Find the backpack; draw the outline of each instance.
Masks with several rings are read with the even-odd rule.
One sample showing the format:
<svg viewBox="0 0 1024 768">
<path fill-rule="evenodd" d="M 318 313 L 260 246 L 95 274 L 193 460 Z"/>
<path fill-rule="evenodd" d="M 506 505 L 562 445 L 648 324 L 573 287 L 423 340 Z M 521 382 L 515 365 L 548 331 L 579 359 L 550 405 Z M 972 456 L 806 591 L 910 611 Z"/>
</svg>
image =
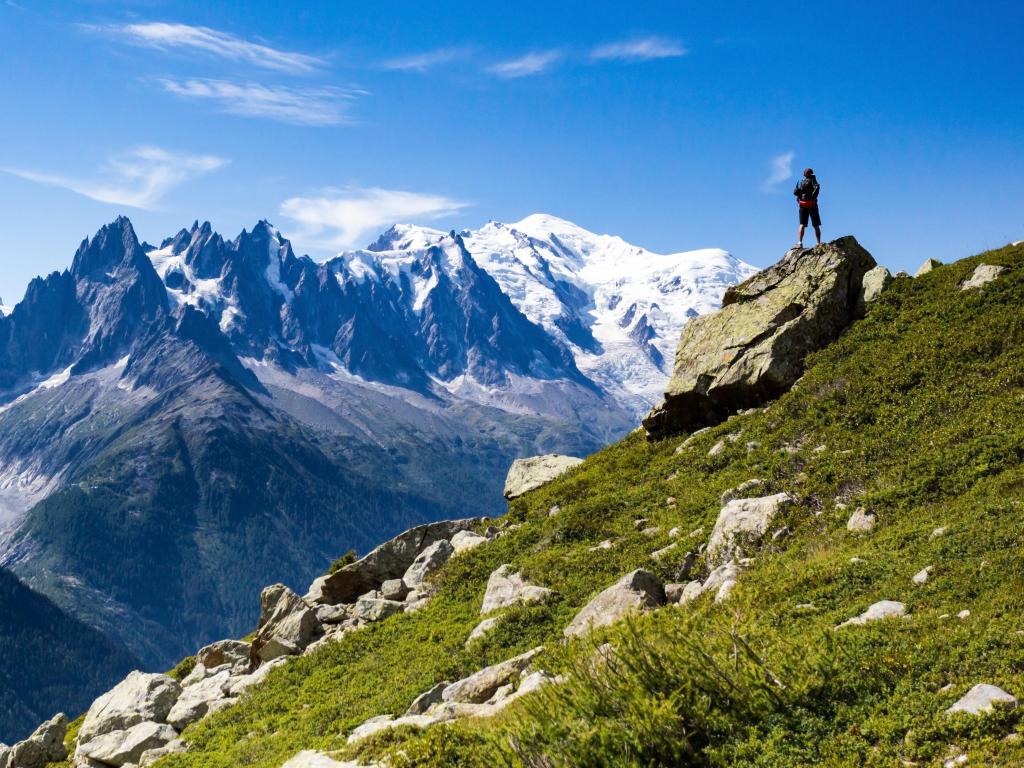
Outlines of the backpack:
<svg viewBox="0 0 1024 768">
<path fill-rule="evenodd" d="M 815 203 L 820 191 L 820 186 L 814 176 L 802 179 L 797 185 L 795 192 L 799 202 L 804 203 Z"/>
</svg>

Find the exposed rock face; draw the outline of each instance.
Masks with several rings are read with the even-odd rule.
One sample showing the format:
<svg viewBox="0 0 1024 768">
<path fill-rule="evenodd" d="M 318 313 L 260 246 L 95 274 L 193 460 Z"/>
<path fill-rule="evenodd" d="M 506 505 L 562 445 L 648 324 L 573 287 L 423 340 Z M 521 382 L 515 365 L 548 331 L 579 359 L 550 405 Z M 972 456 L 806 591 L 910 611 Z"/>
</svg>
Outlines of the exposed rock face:
<svg viewBox="0 0 1024 768">
<path fill-rule="evenodd" d="M 202 665 L 209 670 L 227 663 L 233 666 L 247 665 L 250 659 L 251 643 L 229 639 L 216 642 L 206 646 L 197 652 L 197 663 Z"/>
<path fill-rule="evenodd" d="M 1008 269 L 1003 266 L 984 264 L 979 264 L 971 275 L 960 287 L 960 291 L 965 291 L 980 288 L 996 279 Z"/>
<path fill-rule="evenodd" d="M 314 611 L 306 602 L 282 583 L 266 587 L 261 594 L 261 614 L 258 630 L 251 647 L 251 659 L 255 665 L 281 656 L 301 653 L 323 629 Z"/>
<path fill-rule="evenodd" d="M 933 258 L 928 258 L 923 262 L 915 273 L 914 277 L 920 277 L 932 271 L 936 268 L 942 266 L 942 262 Z"/>
<path fill-rule="evenodd" d="M 445 521 L 417 526 L 384 543 L 356 562 L 342 568 L 334 573 L 321 577 L 314 581 L 307 598 L 313 602 L 327 604 L 349 603 L 366 593 L 380 588 L 384 581 L 402 578 L 419 553 L 437 541 L 449 539 L 460 531 L 467 530 L 478 522 L 481 518 L 468 518 L 459 520 Z"/>
<path fill-rule="evenodd" d="M 652 609 L 665 604 L 666 598 L 664 587 L 655 575 L 640 568 L 626 575 L 615 584 L 603 591 L 582 609 L 564 631 L 566 638 L 584 634 L 592 629 L 608 625 L 624 617 L 627 613 Z"/>
<path fill-rule="evenodd" d="M 802 373 L 805 356 L 836 339 L 858 314 L 864 275 L 876 265 L 874 259 L 850 235 L 798 254 L 789 254 L 778 263 L 726 292 L 721 311 L 692 319 L 685 327 L 676 354 L 674 375 L 668 386 L 664 402 L 644 418 L 644 426 L 652 439 L 716 424 L 735 411 L 760 405 L 788 390 Z"/>
<path fill-rule="evenodd" d="M 972 715 L 986 714 L 993 711 L 995 704 L 1003 704 L 1013 707 L 1017 706 L 1017 699 L 1011 694 L 997 686 L 986 684 L 978 684 L 973 687 L 960 699 L 946 710 L 946 714 L 966 713 Z"/>
<path fill-rule="evenodd" d="M 224 669 L 214 675 L 193 685 L 186 687 L 176 703 L 167 716 L 167 722 L 176 728 L 180 730 L 205 716 L 213 703 L 225 699 L 231 683 L 229 669 Z"/>
<path fill-rule="evenodd" d="M 180 684 L 165 674 L 150 674 L 134 671 L 115 687 L 94 701 L 87 713 L 79 732 L 79 745 L 83 744 L 111 731 L 126 730 L 139 723 L 148 721 L 163 723 L 181 693 Z"/>
<path fill-rule="evenodd" d="M 63 714 L 59 714 L 50 720 L 40 725 L 29 738 L 9 747 L 0 744 L 0 768 L 44 768 L 48 763 L 63 761 L 68 755 L 63 743 L 67 728 L 67 717 Z"/>
<path fill-rule="evenodd" d="M 721 509 L 707 546 L 707 556 L 713 562 L 722 562 L 729 559 L 741 549 L 744 544 L 755 544 L 764 537 L 772 520 L 795 501 L 789 493 L 780 493 L 766 497 L 731 500 Z"/>
<path fill-rule="evenodd" d="M 514 499 L 551 481 L 568 470 L 584 461 L 576 457 L 553 454 L 516 459 L 508 472 L 504 488 L 504 495 L 506 499 Z"/>
<path fill-rule="evenodd" d="M 545 601 L 553 592 L 546 588 L 530 584 L 517 572 L 512 572 L 512 565 L 504 564 L 493 572 L 489 578 L 481 608 L 480 615 L 484 615 L 493 611 L 519 603 L 526 604 Z"/>
</svg>

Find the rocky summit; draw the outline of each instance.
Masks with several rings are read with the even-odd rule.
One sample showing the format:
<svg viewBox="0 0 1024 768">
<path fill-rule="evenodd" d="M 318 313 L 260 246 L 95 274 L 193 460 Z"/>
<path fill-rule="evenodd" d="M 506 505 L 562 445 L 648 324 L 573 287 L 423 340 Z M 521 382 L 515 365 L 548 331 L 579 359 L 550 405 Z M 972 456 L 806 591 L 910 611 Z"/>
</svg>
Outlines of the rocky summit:
<svg viewBox="0 0 1024 768">
<path fill-rule="evenodd" d="M 674 372 L 663 401 L 642 422 L 652 439 L 716 424 L 736 411 L 760 405 L 786 391 L 802 374 L 806 356 L 834 340 L 856 317 L 861 307 L 864 276 L 877 265 L 871 255 L 849 235 L 806 251 L 792 250 L 780 262 L 726 291 L 720 311 L 687 323 L 676 353 Z"/>
</svg>

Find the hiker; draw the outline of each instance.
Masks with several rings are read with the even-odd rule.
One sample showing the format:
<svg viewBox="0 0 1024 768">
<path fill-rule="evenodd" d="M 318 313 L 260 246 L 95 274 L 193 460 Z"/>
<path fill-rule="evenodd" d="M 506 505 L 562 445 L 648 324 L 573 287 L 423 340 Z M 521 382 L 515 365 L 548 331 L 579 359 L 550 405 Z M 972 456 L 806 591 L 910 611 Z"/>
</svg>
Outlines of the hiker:
<svg viewBox="0 0 1024 768">
<path fill-rule="evenodd" d="M 813 225 L 817 243 L 821 244 L 821 220 L 817 202 L 820 187 L 812 169 L 807 167 L 803 173 L 803 177 L 797 184 L 794 191 L 799 207 L 799 222 L 797 247 L 802 249 L 805 229 L 809 219 Z"/>
</svg>

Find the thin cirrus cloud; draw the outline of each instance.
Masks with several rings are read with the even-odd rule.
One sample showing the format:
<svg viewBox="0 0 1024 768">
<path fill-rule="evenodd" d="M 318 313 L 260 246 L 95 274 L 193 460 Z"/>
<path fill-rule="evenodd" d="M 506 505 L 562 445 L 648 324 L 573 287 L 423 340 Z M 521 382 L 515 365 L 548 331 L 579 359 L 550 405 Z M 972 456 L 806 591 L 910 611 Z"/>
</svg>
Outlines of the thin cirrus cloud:
<svg viewBox="0 0 1024 768">
<path fill-rule="evenodd" d="M 149 210 L 154 208 L 170 190 L 188 181 L 225 166 L 229 161 L 221 157 L 169 151 L 157 147 L 143 146 L 109 159 L 94 178 L 78 178 L 23 169 L 4 169 L 7 173 L 41 184 L 63 188 L 100 202 Z"/>
<path fill-rule="evenodd" d="M 401 71 L 425 72 L 434 67 L 467 57 L 471 52 L 470 48 L 446 47 L 420 53 L 395 58 L 384 61 L 381 66 L 386 70 Z"/>
<path fill-rule="evenodd" d="M 314 197 L 291 197 L 280 204 L 280 214 L 299 224 L 302 230 L 294 238 L 310 247 L 320 250 L 340 250 L 361 244 L 368 236 L 394 224 L 414 219 L 432 220 L 455 214 L 470 205 L 441 195 L 420 193 L 374 187 L 368 188 L 351 187 L 342 189 L 329 189 Z"/>
<path fill-rule="evenodd" d="M 489 67 L 488 71 L 500 77 L 509 79 L 525 77 L 539 74 L 549 69 L 561 59 L 563 55 L 560 50 L 548 50 L 529 53 L 516 58 L 499 62 Z"/>
<path fill-rule="evenodd" d="M 779 185 L 792 177 L 792 165 L 796 154 L 792 151 L 787 151 L 779 154 L 773 157 L 770 162 L 770 171 L 769 176 L 762 182 L 762 189 L 767 192 L 776 191 Z"/>
<path fill-rule="evenodd" d="M 596 47 L 591 51 L 590 58 L 595 61 L 646 61 L 659 59 L 680 57 L 687 54 L 686 48 L 676 40 L 662 37 L 652 36 L 614 42 Z"/>
<path fill-rule="evenodd" d="M 161 78 L 157 82 L 167 92 L 179 97 L 212 102 L 226 113 L 243 116 L 263 118 L 296 125 L 315 126 L 328 126 L 352 123 L 349 113 L 352 102 L 367 92 L 356 89 L 331 86 L 311 87 L 295 87 L 236 82 L 218 79 L 196 78 L 184 80 Z"/>
<path fill-rule="evenodd" d="M 83 29 L 107 35 L 120 42 L 162 50 L 177 48 L 202 52 L 217 58 L 246 63 L 270 70 L 293 74 L 309 74 L 327 65 L 323 59 L 307 54 L 283 50 L 266 45 L 245 40 L 229 33 L 205 27 L 178 23 L 147 22 L 115 25 L 81 25 Z"/>
</svg>

